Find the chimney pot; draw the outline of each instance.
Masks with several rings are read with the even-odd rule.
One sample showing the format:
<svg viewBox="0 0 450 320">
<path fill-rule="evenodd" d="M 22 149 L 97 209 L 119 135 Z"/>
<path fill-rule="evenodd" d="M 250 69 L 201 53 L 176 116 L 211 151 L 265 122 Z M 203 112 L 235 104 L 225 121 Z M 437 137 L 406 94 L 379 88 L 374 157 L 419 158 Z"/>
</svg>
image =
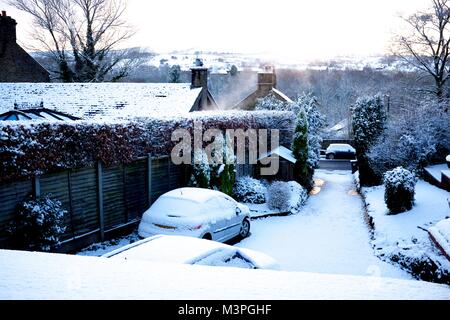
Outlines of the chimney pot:
<svg viewBox="0 0 450 320">
<path fill-rule="evenodd" d="M 191 88 L 202 88 L 207 89 L 208 87 L 208 68 L 202 67 L 194 67 L 192 68 L 191 69 L 192 75 Z"/>
<path fill-rule="evenodd" d="M 16 37 L 16 28 L 17 22 L 13 19 L 10 17 L 8 17 L 6 11 L 2 10 L 4 11 L 1 11 L 0 22 L 0 43 L 16 42 L 17 38 Z"/>
<path fill-rule="evenodd" d="M 263 71 L 259 73 L 258 74 L 258 91 L 260 96 L 265 96 L 274 88 L 276 88 L 277 82 L 274 66 L 265 66 Z"/>
</svg>

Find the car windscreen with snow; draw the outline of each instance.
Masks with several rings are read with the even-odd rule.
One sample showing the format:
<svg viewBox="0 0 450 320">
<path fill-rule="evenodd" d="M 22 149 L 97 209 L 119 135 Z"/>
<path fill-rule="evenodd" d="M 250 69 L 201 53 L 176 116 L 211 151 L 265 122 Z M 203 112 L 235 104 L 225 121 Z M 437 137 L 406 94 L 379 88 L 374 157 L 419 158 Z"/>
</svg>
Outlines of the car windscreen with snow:
<svg viewBox="0 0 450 320">
<path fill-rule="evenodd" d="M 192 217 L 201 214 L 202 206 L 198 203 L 194 201 L 187 199 L 182 199 L 165 196 L 160 198 L 153 204 L 152 209 L 152 213 L 154 217 L 164 217 L 175 218 Z"/>
<path fill-rule="evenodd" d="M 253 269 L 279 269 L 279 266 L 273 258 L 263 253 L 247 249 L 238 248 L 221 243 L 188 237 L 172 236 L 164 236 L 160 235 L 139 241 L 104 255 L 103 257 L 108 258 L 128 260 L 135 260 L 168 263 L 173 263 L 227 267 L 231 267 Z"/>
<path fill-rule="evenodd" d="M 194 262 L 193 264 L 198 265 L 221 267 L 243 268 L 246 269 L 258 269 L 252 262 L 252 261 L 245 257 L 241 254 L 236 249 L 228 248 L 224 248 L 210 254 Z"/>
</svg>

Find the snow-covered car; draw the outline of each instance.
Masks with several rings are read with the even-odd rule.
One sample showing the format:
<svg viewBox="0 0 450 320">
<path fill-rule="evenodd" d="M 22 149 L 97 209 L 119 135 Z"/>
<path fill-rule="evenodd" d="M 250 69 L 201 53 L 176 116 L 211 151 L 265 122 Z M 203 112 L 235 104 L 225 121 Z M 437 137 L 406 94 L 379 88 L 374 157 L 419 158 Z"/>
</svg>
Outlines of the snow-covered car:
<svg viewBox="0 0 450 320">
<path fill-rule="evenodd" d="M 352 160 L 356 159 L 356 151 L 351 145 L 345 144 L 332 144 L 327 148 L 326 153 L 326 158 L 330 160 L 339 159 L 348 159 Z"/>
<path fill-rule="evenodd" d="M 167 263 L 171 263 L 225 267 L 231 267 L 253 269 L 273 269 L 278 270 L 279 266 L 275 260 L 269 256 L 263 253 L 247 249 L 238 248 L 221 243 L 189 237 L 157 235 L 129 245 L 102 256 L 106 258 L 147 261 Z"/>
<path fill-rule="evenodd" d="M 237 202 L 229 196 L 217 191 L 195 188 L 182 188 L 167 193 L 161 196 L 143 216 L 138 231 L 140 237 L 145 238 L 160 234 L 167 235 L 180 235 L 193 237 L 221 242 L 225 242 L 236 237 L 247 238 L 250 233 L 250 211 L 248 207 Z"/>
</svg>

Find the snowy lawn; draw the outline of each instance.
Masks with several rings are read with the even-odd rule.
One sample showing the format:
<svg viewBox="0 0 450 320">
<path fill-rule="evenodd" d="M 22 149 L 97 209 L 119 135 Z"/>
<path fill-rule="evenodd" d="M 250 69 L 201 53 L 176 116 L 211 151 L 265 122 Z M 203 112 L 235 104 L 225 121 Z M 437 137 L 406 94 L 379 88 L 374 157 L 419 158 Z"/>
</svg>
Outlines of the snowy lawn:
<svg viewBox="0 0 450 320">
<path fill-rule="evenodd" d="M 106 254 L 128 245 L 136 242 L 140 240 L 137 231 L 131 234 L 114 240 L 94 244 L 80 251 L 77 255 L 82 256 L 95 256 L 99 257 Z"/>
<path fill-rule="evenodd" d="M 137 300 L 141 299 L 150 300 L 215 300 L 233 300 L 324 299 L 328 300 L 339 299 L 450 299 L 450 287 L 423 282 L 373 277 L 365 277 L 286 272 L 167 264 L 141 261 L 131 261 L 101 258 L 0 250 L 0 299 L 6 300 L 45 299 L 90 299 L 101 300 L 106 299 Z"/>
<path fill-rule="evenodd" d="M 263 252 L 275 258 L 283 270 L 335 274 L 360 275 L 373 275 L 387 277 L 408 279 L 412 278 L 408 273 L 377 258 L 370 244 L 370 235 L 369 228 L 364 219 L 363 203 L 355 188 L 353 177 L 349 171 L 326 171 L 318 170 L 316 174 L 317 187 L 313 195 L 299 214 L 285 217 L 273 217 L 252 221 L 252 235 L 237 245 L 239 246 Z"/>
<path fill-rule="evenodd" d="M 419 272 L 423 272 L 422 267 L 416 265 L 421 263 L 430 264 L 431 269 L 436 268 L 436 271 L 431 271 L 434 275 L 422 274 L 423 279 L 438 281 L 441 275 L 449 277 L 450 268 L 450 264 L 430 240 L 428 233 L 428 229 L 450 216 L 450 212 L 447 200 L 450 196 L 450 193 L 433 186 L 424 181 L 420 180 L 417 184 L 416 188 L 415 205 L 411 211 L 397 215 L 389 215 L 388 210 L 384 202 L 384 186 L 369 188 L 363 188 L 363 192 L 365 196 L 368 207 L 368 213 L 373 220 L 374 228 L 374 237 L 373 244 L 376 249 L 377 254 L 382 258 L 397 261 L 405 267 L 410 268 L 418 268 Z"/>
</svg>

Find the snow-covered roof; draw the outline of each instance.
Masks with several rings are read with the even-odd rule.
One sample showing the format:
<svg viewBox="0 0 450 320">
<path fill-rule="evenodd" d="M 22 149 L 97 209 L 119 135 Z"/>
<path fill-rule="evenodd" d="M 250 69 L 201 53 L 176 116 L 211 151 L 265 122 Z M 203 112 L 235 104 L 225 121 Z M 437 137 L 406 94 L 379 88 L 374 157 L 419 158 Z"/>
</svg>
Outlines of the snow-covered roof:
<svg viewBox="0 0 450 320">
<path fill-rule="evenodd" d="M 79 119 L 67 114 L 43 108 L 36 109 L 31 109 L 17 110 L 9 111 L 0 115 L 0 121 L 21 121 L 25 120 L 26 121 L 34 120 L 57 121 L 64 121 L 79 120 Z"/>
<path fill-rule="evenodd" d="M 281 146 L 277 148 L 266 154 L 259 159 L 259 160 L 272 156 L 273 154 L 277 155 L 282 158 L 294 164 L 297 162 L 291 150 L 283 146 Z"/>
<path fill-rule="evenodd" d="M 276 94 L 274 95 L 278 95 L 281 100 L 285 102 L 291 103 L 293 102 L 292 99 L 291 99 L 285 94 L 279 90 L 275 88 L 272 88 L 272 91 Z"/>
<path fill-rule="evenodd" d="M 345 299 L 430 299 L 435 300 L 450 299 L 450 290 L 448 286 L 419 281 L 408 281 L 395 279 L 276 271 L 268 270 L 253 270 L 196 266 L 88 257 L 0 250 L 0 299 L 22 300 L 31 299 L 124 299 L 187 300 L 191 299 L 204 300 L 216 299 L 221 300 L 268 300 L 291 299 L 297 300 L 310 299 L 338 300 Z"/>
<path fill-rule="evenodd" d="M 345 130 L 343 129 L 348 129 L 349 125 L 349 120 L 347 119 L 345 119 L 343 120 L 329 128 L 326 129 L 327 132 L 340 131 Z"/>
<path fill-rule="evenodd" d="M 69 114 L 82 119 L 126 119 L 134 117 L 163 116 L 171 116 L 185 114 L 191 111 L 201 92 L 201 88 L 191 89 L 190 84 L 165 84 L 107 83 L 83 84 L 77 83 L 73 84 L 51 83 L 0 83 L 0 113 L 11 111 L 16 104 L 19 108 L 33 108 L 42 105 L 46 108 Z"/>
</svg>

